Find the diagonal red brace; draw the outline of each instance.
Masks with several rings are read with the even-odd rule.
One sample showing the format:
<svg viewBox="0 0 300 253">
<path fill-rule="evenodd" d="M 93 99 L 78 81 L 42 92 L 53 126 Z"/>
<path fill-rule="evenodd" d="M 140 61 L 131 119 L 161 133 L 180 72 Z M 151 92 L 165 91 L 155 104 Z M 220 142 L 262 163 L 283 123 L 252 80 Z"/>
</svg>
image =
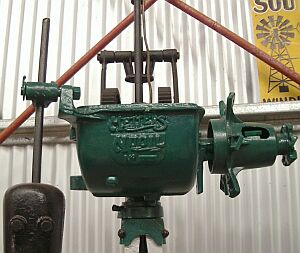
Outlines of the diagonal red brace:
<svg viewBox="0 0 300 253">
<path fill-rule="evenodd" d="M 92 48 L 82 57 L 68 70 L 56 81 L 59 87 L 66 83 L 69 80 L 85 65 L 115 38 L 124 30 L 134 21 L 134 13 L 132 12 L 124 19 L 112 30 L 105 36 Z M 0 133 L 0 144 L 6 140 L 17 128 L 21 125 L 34 113 L 35 109 L 33 105 L 31 105 L 21 114 L 5 129 Z M 145 9 L 147 9 L 153 5 L 157 0 L 149 0 L 145 2 Z"/>
<path fill-rule="evenodd" d="M 300 75 L 287 67 L 280 62 L 273 58 L 257 47 L 228 29 L 210 18 L 200 12 L 187 4 L 180 0 L 166 0 L 171 4 L 199 21 L 217 32 L 244 49 L 248 52 L 261 60 L 278 71 L 283 74 L 290 79 L 300 85 Z"/>
</svg>

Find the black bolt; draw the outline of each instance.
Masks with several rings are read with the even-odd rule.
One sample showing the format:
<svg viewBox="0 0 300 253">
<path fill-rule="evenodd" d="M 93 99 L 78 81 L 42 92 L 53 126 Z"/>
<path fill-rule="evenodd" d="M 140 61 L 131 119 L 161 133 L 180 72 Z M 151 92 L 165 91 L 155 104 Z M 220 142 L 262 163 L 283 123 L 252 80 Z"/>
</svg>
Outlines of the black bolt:
<svg viewBox="0 0 300 253">
<path fill-rule="evenodd" d="M 121 239 L 125 237 L 126 236 L 126 232 L 122 229 L 119 229 L 118 234 L 119 238 L 121 238 Z"/>
<path fill-rule="evenodd" d="M 52 232 L 54 228 L 54 221 L 49 217 L 41 217 L 38 221 L 38 223 L 40 227 L 43 232 L 48 233 Z"/>
<path fill-rule="evenodd" d="M 51 232 L 53 229 L 53 223 L 50 221 L 46 221 L 48 220 L 44 221 L 41 223 L 41 229 L 45 232 Z"/>
<path fill-rule="evenodd" d="M 118 212 L 122 210 L 124 207 L 122 206 L 113 205 L 112 207 L 112 211 L 118 211 Z"/>
<path fill-rule="evenodd" d="M 169 231 L 165 229 L 163 229 L 162 234 L 163 238 L 167 238 L 169 235 Z"/>
<path fill-rule="evenodd" d="M 13 232 L 16 233 L 23 231 L 25 228 L 25 224 L 27 223 L 26 219 L 23 216 L 17 215 L 13 217 L 10 222 L 10 225 Z"/>
</svg>

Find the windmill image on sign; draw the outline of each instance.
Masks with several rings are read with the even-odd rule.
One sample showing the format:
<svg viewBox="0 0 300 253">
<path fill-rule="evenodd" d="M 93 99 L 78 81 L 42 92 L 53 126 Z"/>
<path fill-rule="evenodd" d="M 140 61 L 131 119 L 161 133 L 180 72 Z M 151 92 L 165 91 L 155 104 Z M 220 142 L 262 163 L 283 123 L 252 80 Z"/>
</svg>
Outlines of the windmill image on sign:
<svg viewBox="0 0 300 253">
<path fill-rule="evenodd" d="M 266 47 L 271 49 L 271 56 L 275 59 L 279 61 L 291 70 L 295 71 L 291 56 L 290 56 L 288 51 L 288 47 L 291 43 L 291 41 L 295 36 L 294 30 L 299 28 L 299 23 L 296 28 L 290 21 L 282 16 L 270 16 L 266 19 L 261 19 L 259 24 L 255 27 L 257 32 L 256 37 L 261 40 L 261 44 Z M 299 84 L 296 83 L 276 70 L 270 66 L 269 84 L 268 89 L 268 94 L 278 86 L 280 93 L 289 92 L 290 85 L 291 86 L 299 90 L 300 90 Z"/>
</svg>

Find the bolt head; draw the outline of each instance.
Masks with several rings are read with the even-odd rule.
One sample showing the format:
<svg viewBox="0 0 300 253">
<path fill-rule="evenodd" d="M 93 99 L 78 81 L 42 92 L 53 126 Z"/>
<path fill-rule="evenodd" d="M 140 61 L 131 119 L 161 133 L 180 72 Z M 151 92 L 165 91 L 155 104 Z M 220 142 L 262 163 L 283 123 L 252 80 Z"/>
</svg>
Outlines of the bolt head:
<svg viewBox="0 0 300 253">
<path fill-rule="evenodd" d="M 27 222 L 26 218 L 20 215 L 15 215 L 10 221 L 10 225 L 13 232 L 16 233 L 23 231 L 25 228 L 25 226 Z"/>
<path fill-rule="evenodd" d="M 118 234 L 119 238 L 122 238 L 120 239 L 125 238 L 126 234 L 126 233 L 123 229 L 119 229 Z"/>
<path fill-rule="evenodd" d="M 114 187 L 118 184 L 118 178 L 114 176 L 111 176 L 107 177 L 106 181 L 106 185 Z"/>
<path fill-rule="evenodd" d="M 169 235 L 169 231 L 165 229 L 162 231 L 162 234 L 163 238 L 167 238 Z"/>
<path fill-rule="evenodd" d="M 113 205 L 112 207 L 112 211 L 117 211 L 118 212 L 120 211 L 125 207 L 121 206 Z"/>
<path fill-rule="evenodd" d="M 46 233 L 51 233 L 53 231 L 54 227 L 54 222 L 50 217 L 46 216 L 44 217 L 40 217 L 38 220 L 38 224 L 42 231 Z"/>
</svg>

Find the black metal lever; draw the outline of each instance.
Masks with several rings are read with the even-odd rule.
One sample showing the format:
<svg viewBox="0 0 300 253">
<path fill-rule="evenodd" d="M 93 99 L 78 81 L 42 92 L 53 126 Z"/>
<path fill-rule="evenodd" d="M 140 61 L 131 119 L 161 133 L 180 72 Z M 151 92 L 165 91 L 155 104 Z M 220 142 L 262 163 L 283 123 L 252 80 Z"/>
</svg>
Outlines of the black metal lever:
<svg viewBox="0 0 300 253">
<path fill-rule="evenodd" d="M 98 61 L 102 64 L 104 61 L 108 64 L 109 63 L 122 63 L 127 62 L 131 63 L 135 61 L 134 55 L 134 51 L 108 51 L 104 50 L 99 53 L 97 57 Z M 151 50 L 149 51 L 150 61 L 159 62 L 169 62 L 171 63 L 173 61 L 177 62 L 177 61 L 180 57 L 180 56 L 179 52 L 175 49 L 167 49 L 163 50 Z M 143 50 L 142 55 L 142 61 L 146 61 L 147 56 L 147 52 Z"/>
<path fill-rule="evenodd" d="M 106 88 L 106 78 L 107 64 L 116 63 L 123 63 L 126 75 L 125 81 L 135 83 L 135 75 L 133 65 L 134 60 L 135 62 L 134 51 L 101 51 L 97 57 L 98 61 L 102 64 L 101 81 L 101 94 Z M 171 63 L 173 82 L 173 90 L 174 102 L 179 103 L 178 81 L 177 66 L 177 61 L 180 57 L 179 52 L 175 49 L 168 49 L 164 50 L 149 50 L 150 65 L 150 81 L 154 80 L 153 74 L 156 61 L 157 62 L 166 62 Z M 147 66 L 145 67 L 145 73 L 142 73 L 142 83 L 147 83 L 147 77 L 146 72 Z M 146 63 L 147 57 L 147 52 L 143 50 L 142 55 L 142 61 Z"/>
</svg>

